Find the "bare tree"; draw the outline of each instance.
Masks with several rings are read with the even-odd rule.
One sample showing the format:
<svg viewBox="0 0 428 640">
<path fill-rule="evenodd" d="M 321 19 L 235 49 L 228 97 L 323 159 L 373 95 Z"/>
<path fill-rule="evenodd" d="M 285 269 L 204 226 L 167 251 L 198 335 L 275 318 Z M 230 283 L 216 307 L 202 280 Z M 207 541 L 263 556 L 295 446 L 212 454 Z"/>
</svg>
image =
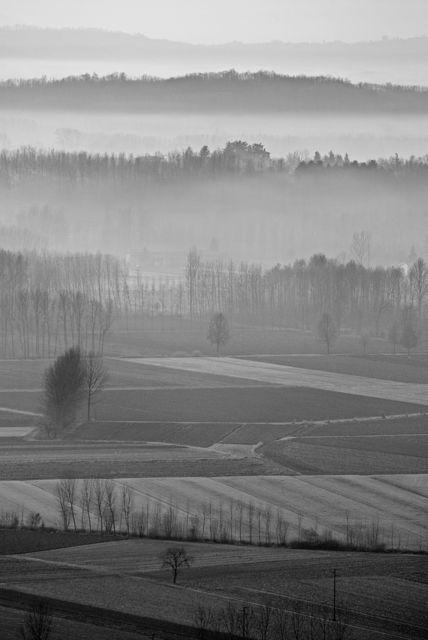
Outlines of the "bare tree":
<svg viewBox="0 0 428 640">
<path fill-rule="evenodd" d="M 85 364 L 86 366 L 85 385 L 87 397 L 87 417 L 88 423 L 91 419 L 91 410 L 95 397 L 104 387 L 108 378 L 108 372 L 104 364 L 102 356 L 91 351 L 87 355 Z"/>
<path fill-rule="evenodd" d="M 66 478 L 57 482 L 55 489 L 61 520 L 62 526 L 65 532 L 69 529 L 71 519 L 71 513 L 69 501 L 69 493 L 67 485 L 68 481 Z"/>
<path fill-rule="evenodd" d="M 182 567 L 189 567 L 193 560 L 192 556 L 189 556 L 185 548 L 176 546 L 178 547 L 168 547 L 159 557 L 162 562 L 162 568 L 169 568 L 172 573 L 173 584 L 176 584 L 178 573 Z"/>
<path fill-rule="evenodd" d="M 84 518 L 86 518 L 90 533 L 92 530 L 92 508 L 94 496 L 94 481 L 91 479 L 84 479 L 82 483 L 80 497 L 80 505 L 82 512 L 82 523 Z"/>
<path fill-rule="evenodd" d="M 23 640 L 48 640 L 51 636 L 53 621 L 48 604 L 45 602 L 41 601 L 36 603 L 35 603 L 25 617 L 21 630 L 21 636 Z"/>
<path fill-rule="evenodd" d="M 331 354 L 330 353 L 331 348 L 337 339 L 338 335 L 338 331 L 336 326 L 330 314 L 328 313 L 324 313 L 321 318 L 317 326 L 319 338 L 326 344 L 327 354 Z"/>
<path fill-rule="evenodd" d="M 117 516 L 116 491 L 116 486 L 113 480 L 108 479 L 104 481 L 105 500 L 104 521 L 106 531 L 116 533 Z"/>
<path fill-rule="evenodd" d="M 398 343 L 399 345 L 400 339 L 400 332 L 399 323 L 395 320 L 389 328 L 388 333 L 388 339 L 391 344 L 393 348 L 393 353 L 395 356 Z"/>
<path fill-rule="evenodd" d="M 43 396 L 43 407 L 48 433 L 54 437 L 58 434 L 58 430 L 62 431 L 73 423 L 83 398 L 86 371 L 80 348 L 72 347 L 59 357 L 55 361 L 47 370 L 45 374 Z"/>
<path fill-rule="evenodd" d="M 422 310 L 423 304 L 428 288 L 428 268 L 425 262 L 422 258 L 418 258 L 412 266 L 409 273 L 409 277 L 413 291 L 417 301 L 418 315 L 418 322 L 420 326 L 422 316 Z"/>
<path fill-rule="evenodd" d="M 363 354 L 366 355 L 370 342 L 370 337 L 368 333 L 367 332 L 363 332 L 360 336 L 360 344 L 362 348 Z"/>
<path fill-rule="evenodd" d="M 76 479 L 61 479 L 56 486 L 56 494 L 60 511 L 64 530 L 68 530 L 71 520 L 73 523 L 73 527 L 75 531 L 77 530 L 76 511 L 76 503 L 77 499 L 76 490 Z"/>
<path fill-rule="evenodd" d="M 413 309 L 409 307 L 404 310 L 403 319 L 402 330 L 400 338 L 400 345 L 407 350 L 408 357 L 410 357 L 410 351 L 417 346 L 418 338 L 416 332 L 414 328 Z"/>
<path fill-rule="evenodd" d="M 225 345 L 229 339 L 230 335 L 229 332 L 229 328 L 227 319 L 223 313 L 219 312 L 214 314 L 210 321 L 208 331 L 207 338 L 211 344 L 216 346 L 217 356 L 220 351 L 220 347 Z"/>
<path fill-rule="evenodd" d="M 354 260 L 359 264 L 365 266 L 370 266 L 370 234 L 366 231 L 362 230 L 361 232 L 353 234 L 351 246 L 351 253 Z"/>
<path fill-rule="evenodd" d="M 130 532 L 131 520 L 133 509 L 133 494 L 132 490 L 129 486 L 124 484 L 122 487 L 121 500 L 121 512 L 125 522 L 126 530 L 128 536 Z"/>
</svg>

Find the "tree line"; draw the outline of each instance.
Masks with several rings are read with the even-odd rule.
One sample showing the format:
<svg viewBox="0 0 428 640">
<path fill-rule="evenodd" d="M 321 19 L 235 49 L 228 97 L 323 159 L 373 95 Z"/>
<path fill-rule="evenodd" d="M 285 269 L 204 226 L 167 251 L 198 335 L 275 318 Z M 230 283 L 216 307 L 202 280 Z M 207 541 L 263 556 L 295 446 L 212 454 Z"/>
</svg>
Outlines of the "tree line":
<svg viewBox="0 0 428 640">
<path fill-rule="evenodd" d="M 117 255 L 130 254 L 161 246 L 168 252 L 183 252 L 190 244 L 208 248 L 213 237 L 217 238 L 219 253 L 248 260 L 287 261 L 310 255 L 320 246 L 331 256 L 347 250 L 342 241 L 361 226 L 373 233 L 372 257 L 380 263 L 405 262 L 412 243 L 418 253 L 424 255 L 428 240 L 424 231 L 424 208 L 428 192 L 428 158 L 392 159 L 358 162 L 338 154 L 317 154 L 311 159 L 304 154 L 294 153 L 284 158 L 273 158 L 261 144 L 231 141 L 223 149 L 189 149 L 167 155 L 136 156 L 62 152 L 27 149 L 0 152 L 0 216 L 3 220 L 1 231 L 4 248 L 12 250 L 41 248 L 65 251 L 100 251 Z"/>
<path fill-rule="evenodd" d="M 50 357 L 72 346 L 76 345 L 88 351 L 102 352 L 106 335 L 112 325 L 114 309 L 119 308 L 124 286 L 122 269 L 118 261 L 110 256 L 94 255 L 62 255 L 12 252 L 0 250 L 0 354 L 4 357 Z"/>
<path fill-rule="evenodd" d="M 428 101 L 428 92 L 425 88 L 406 87 L 390 85 L 357 84 L 338 78 L 325 77 L 287 76 L 265 71 L 240 73 L 232 70 L 215 73 L 201 73 L 166 79 L 151 77 L 129 78 L 123 72 L 100 77 L 95 74 L 86 74 L 58 79 L 7 80 L 0 83 L 0 101 L 4 108 L 14 108 L 31 105 L 33 109 L 57 108 L 71 110 L 94 109 L 105 111 L 171 112 L 175 111 L 242 112 L 324 111 L 381 112 L 426 112 Z"/>
<path fill-rule="evenodd" d="M 344 264 L 318 253 L 307 261 L 300 260 L 291 265 L 278 265 L 264 271 L 260 265 L 226 263 L 202 261 L 195 248 L 188 254 L 185 273 L 186 279 L 187 309 L 190 317 L 203 317 L 217 309 L 224 310 L 229 316 L 252 322 L 276 325 L 305 330 L 313 329 L 324 312 L 331 315 L 338 329 L 349 329 L 359 335 L 366 330 L 377 336 L 385 336 L 388 330 L 406 314 L 414 321 L 416 327 L 421 328 L 424 307 L 428 293 L 428 265 L 419 257 L 409 269 L 401 267 L 367 267 L 354 259 Z M 359 252 L 357 259 L 364 259 Z"/>
<path fill-rule="evenodd" d="M 3 357 L 52 357 L 75 345 L 85 351 L 103 352 L 106 336 L 116 319 L 127 328 L 130 319 L 158 318 L 209 319 L 216 313 L 224 314 L 230 321 L 239 321 L 254 325 L 279 326 L 314 332 L 323 314 L 329 314 L 338 332 L 347 331 L 360 336 L 366 334 L 390 339 L 394 346 L 399 344 L 404 325 L 411 327 L 418 337 L 422 333 L 428 290 L 428 271 L 426 262 L 420 257 L 409 267 L 369 267 L 362 264 L 367 248 L 356 241 L 354 260 L 343 263 L 318 253 L 309 259 L 265 269 L 258 264 L 203 260 L 195 248 L 189 251 L 181 278 L 167 282 L 147 282 L 117 259 L 99 254 L 52 255 L 0 251 L 0 352 Z M 211 330 L 211 343 L 223 345 L 223 336 L 218 342 L 215 335 L 229 334 L 229 328 L 213 326 Z"/>
<path fill-rule="evenodd" d="M 395 157 L 361 162 L 332 152 L 322 155 L 317 151 L 312 158 L 306 158 L 305 154 L 291 153 L 285 158 L 273 158 L 261 143 L 250 143 L 240 140 L 228 141 L 223 149 L 210 150 L 206 145 L 198 151 L 189 147 L 181 152 L 172 152 L 166 155 L 160 154 L 137 156 L 125 154 L 92 154 L 88 152 L 70 152 L 54 150 L 39 150 L 29 147 L 12 150 L 2 150 L 0 154 L 0 184 L 13 189 L 28 183 L 51 180 L 56 181 L 60 184 L 89 184 L 93 182 L 129 182 L 173 180 L 187 176 L 195 178 L 223 175 L 249 175 L 270 172 L 301 176 L 339 177 L 342 181 L 345 176 L 353 177 L 370 176 L 377 181 L 386 179 L 390 184 L 400 178 L 418 180 L 426 177 L 428 170 L 428 156 L 404 158 Z"/>
</svg>

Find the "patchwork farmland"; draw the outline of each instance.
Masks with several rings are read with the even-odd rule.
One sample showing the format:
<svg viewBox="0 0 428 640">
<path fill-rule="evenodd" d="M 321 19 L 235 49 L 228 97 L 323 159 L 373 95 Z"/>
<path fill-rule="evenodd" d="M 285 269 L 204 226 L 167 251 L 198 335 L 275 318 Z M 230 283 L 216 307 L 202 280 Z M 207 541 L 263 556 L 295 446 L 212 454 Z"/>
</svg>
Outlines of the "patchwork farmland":
<svg viewBox="0 0 428 640">
<path fill-rule="evenodd" d="M 89 515 L 80 502 L 84 483 L 111 483 L 116 501 L 118 531 L 128 532 L 121 505 L 124 488 L 131 497 L 134 526 L 142 530 L 148 555 L 142 556 L 138 540 L 47 551 L 0 561 L 0 582 L 9 589 L 59 598 L 70 607 L 100 606 L 93 580 L 99 580 L 103 603 L 124 616 L 131 611 L 177 623 L 176 610 L 182 611 L 180 622 L 193 623 L 195 603 L 217 609 L 227 602 L 272 602 L 295 609 L 307 601 L 323 606 L 328 579 L 314 570 L 325 559 L 325 572 L 342 566 L 341 587 L 344 607 L 352 608 L 353 638 L 385 638 L 384 619 L 390 632 L 405 638 L 424 637 L 426 621 L 420 617 L 426 585 L 420 580 L 422 565 L 411 556 L 384 555 L 372 561 L 370 555 L 260 547 L 277 543 L 310 546 L 314 539 L 337 540 L 342 543 L 375 544 L 398 550 L 427 551 L 428 545 L 426 506 L 428 495 L 428 407 L 424 360 L 388 359 L 385 378 L 379 378 L 385 358 L 324 357 L 307 355 L 276 358 L 105 358 L 110 377 L 94 408 L 92 421 L 82 422 L 58 440 L 45 440 L 39 426 L 42 379 L 48 361 L 3 361 L 0 366 L 0 510 L 3 518 L 15 512 L 23 523 L 38 512 L 47 526 L 62 527 L 57 491 L 60 483 L 75 478 L 77 527 L 103 528 L 93 502 Z M 146 540 L 172 516 L 177 536 L 257 545 L 212 547 L 206 542 L 194 552 L 195 562 L 172 597 L 153 547 L 165 542 Z M 229 572 L 228 588 L 220 598 L 218 576 Z M 401 601 L 400 610 L 394 617 L 388 606 Z M 44 578 L 55 573 L 55 588 Z M 143 597 L 145 604 L 141 610 L 134 599 Z M 285 581 L 282 565 L 285 559 L 288 567 Z M 368 568 L 354 573 L 362 561 Z M 378 597 L 370 613 L 368 602 Z M 387 583 L 392 565 L 397 568 Z"/>
</svg>

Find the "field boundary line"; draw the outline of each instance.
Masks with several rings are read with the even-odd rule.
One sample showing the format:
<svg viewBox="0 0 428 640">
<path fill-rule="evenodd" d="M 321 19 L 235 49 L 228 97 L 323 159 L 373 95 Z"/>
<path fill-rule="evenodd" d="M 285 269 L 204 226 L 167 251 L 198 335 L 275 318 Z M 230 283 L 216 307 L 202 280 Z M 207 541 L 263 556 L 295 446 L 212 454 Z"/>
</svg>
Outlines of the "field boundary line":
<svg viewBox="0 0 428 640">
<path fill-rule="evenodd" d="M 245 422 L 221 420 L 213 420 L 205 421 L 199 420 L 195 421 L 187 420 L 178 421 L 174 420 L 113 420 L 109 419 L 101 420 L 93 420 L 92 423 L 97 424 L 109 423 L 116 424 L 153 424 L 178 425 L 199 425 L 219 424 L 230 425 L 236 425 L 240 428 L 250 425 L 271 426 L 293 426 L 297 427 L 314 426 L 324 426 L 332 424 L 340 424 L 379 421 L 380 420 L 387 420 L 410 419 L 428 416 L 428 411 L 418 412 L 400 414 L 392 414 L 372 416 L 367 416 L 313 420 L 308 419 L 304 420 L 279 421 L 263 421 Z"/>
<path fill-rule="evenodd" d="M 0 407 L 0 412 L 11 413 L 16 413 L 21 415 L 25 415 L 38 417 L 42 417 L 42 414 L 33 412 L 15 409 L 12 408 Z"/>
</svg>

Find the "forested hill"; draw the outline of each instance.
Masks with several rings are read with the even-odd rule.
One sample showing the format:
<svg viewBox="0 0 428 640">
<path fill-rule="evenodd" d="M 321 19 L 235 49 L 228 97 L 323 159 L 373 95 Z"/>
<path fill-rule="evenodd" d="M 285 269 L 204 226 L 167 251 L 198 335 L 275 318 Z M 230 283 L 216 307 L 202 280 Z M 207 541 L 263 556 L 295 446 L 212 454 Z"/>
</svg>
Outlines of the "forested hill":
<svg viewBox="0 0 428 640">
<path fill-rule="evenodd" d="M 93 75 L 73 76 L 58 80 L 37 79 L 33 80 L 11 80 L 0 83 L 0 109 L 42 109 L 89 110 L 131 112 L 247 112 L 267 112 L 274 113 L 302 111 L 311 112 L 386 113 L 428 113 L 428 89 L 424 89 L 389 85 L 353 84 L 345 80 L 323 77 L 285 76 L 267 72 L 241 73 L 232 70 L 220 73 L 196 74 L 166 79 L 144 77 L 134 80 L 123 74 L 114 74 L 103 77 Z"/>
<path fill-rule="evenodd" d="M 40 28 L 29 26 L 0 27 L 0 77 L 7 78 L 1 67 L 2 60 L 6 63 L 5 67 L 12 70 L 10 77 L 14 77 L 15 72 L 28 78 L 40 75 L 48 70 L 58 79 L 75 68 L 77 73 L 97 71 L 101 74 L 119 70 L 133 74 L 178 75 L 199 71 L 216 71 L 233 67 L 243 71 L 256 71 L 266 69 L 287 75 L 302 74 L 310 76 L 325 74 L 348 78 L 355 82 L 360 81 L 428 85 L 428 37 L 398 38 L 384 38 L 380 40 L 356 42 L 289 42 L 277 41 L 253 43 L 233 42 L 212 45 L 196 44 L 151 38 L 142 34 L 94 29 L 66 29 Z M 21 64 L 13 64 L 14 60 L 20 60 Z M 27 60 L 29 65 L 23 65 L 22 60 Z M 37 59 L 43 63 L 36 64 Z"/>
</svg>

